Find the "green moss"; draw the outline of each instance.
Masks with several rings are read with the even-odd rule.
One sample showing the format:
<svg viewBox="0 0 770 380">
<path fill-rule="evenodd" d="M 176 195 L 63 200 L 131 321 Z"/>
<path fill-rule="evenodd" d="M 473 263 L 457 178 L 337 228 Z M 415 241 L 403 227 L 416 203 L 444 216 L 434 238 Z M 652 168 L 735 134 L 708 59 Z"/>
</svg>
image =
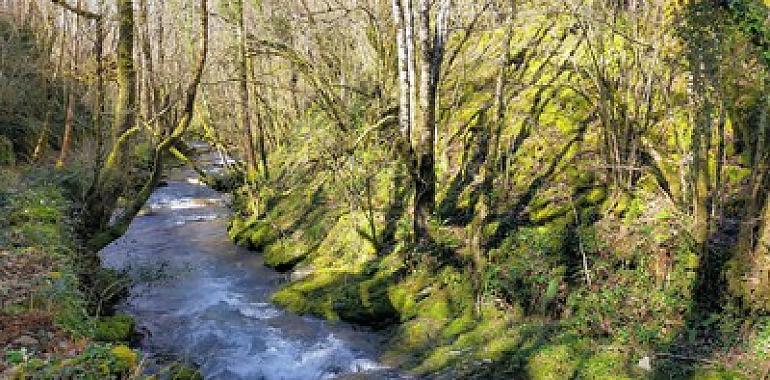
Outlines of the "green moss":
<svg viewBox="0 0 770 380">
<path fill-rule="evenodd" d="M 24 375 L 20 378 L 51 379 L 108 379 L 129 378 L 130 374 L 134 372 L 138 366 L 140 357 L 138 353 L 124 345 L 112 346 L 108 344 L 89 344 L 83 352 L 69 359 L 45 361 L 33 359 L 24 364 L 20 369 Z"/>
<path fill-rule="evenodd" d="M 40 247 L 57 245 L 61 240 L 61 235 L 60 226 L 53 224 L 26 223 L 19 227 L 13 229 L 21 239 L 17 244 L 28 246 L 35 246 Z"/>
<path fill-rule="evenodd" d="M 582 198 L 583 202 L 589 205 L 598 205 L 602 203 L 607 197 L 607 190 L 603 187 L 597 187 L 589 190 Z"/>
<path fill-rule="evenodd" d="M 582 363 L 578 375 L 581 378 L 594 379 L 598 380 L 631 379 L 633 377 L 626 374 L 626 368 L 629 361 L 628 357 L 619 351 L 603 351 L 589 358 Z"/>
<path fill-rule="evenodd" d="M 729 370 L 725 369 L 699 369 L 690 375 L 689 379 L 694 380 L 741 380 L 748 378 L 734 371 Z"/>
<path fill-rule="evenodd" d="M 475 327 L 477 322 L 471 310 L 466 310 L 463 314 L 451 320 L 446 326 L 441 335 L 446 339 L 456 336 L 471 330 Z"/>
<path fill-rule="evenodd" d="M 514 350 L 520 342 L 519 336 L 513 336 L 505 334 L 501 334 L 496 337 L 493 337 L 486 343 L 481 351 L 476 354 L 483 357 L 480 359 L 495 360 L 500 360 L 505 354 Z"/>
<path fill-rule="evenodd" d="M 96 324 L 94 336 L 95 340 L 110 342 L 125 342 L 129 340 L 134 331 L 135 324 L 134 319 L 130 316 L 122 314 L 118 314 L 118 315 L 101 318 Z"/>
<path fill-rule="evenodd" d="M 739 183 L 745 179 L 751 174 L 751 170 L 747 168 L 736 166 L 728 165 L 724 167 L 724 174 L 728 183 Z"/>
<path fill-rule="evenodd" d="M 414 369 L 414 372 L 421 375 L 434 373 L 449 366 L 452 362 L 457 361 L 459 356 L 468 353 L 458 350 L 456 350 L 448 346 L 443 346 L 429 352 L 428 356 L 423 360 L 421 364 Z"/>
<path fill-rule="evenodd" d="M 417 294 L 428 285 L 431 279 L 427 276 L 418 274 L 410 276 L 403 280 L 390 286 L 388 290 L 388 295 L 390 302 L 399 313 L 403 321 L 410 319 L 417 315 Z"/>
<path fill-rule="evenodd" d="M 632 198 L 630 195 L 623 193 L 616 200 L 612 211 L 617 214 L 620 215 L 624 215 L 631 205 Z"/>
<path fill-rule="evenodd" d="M 548 346 L 540 350 L 533 355 L 526 366 L 527 375 L 533 380 L 569 379 L 574 377 L 578 365 L 575 354 L 570 346 L 565 344 Z"/>
<path fill-rule="evenodd" d="M 260 249 L 271 243 L 278 238 L 278 232 L 269 222 L 263 221 L 258 223 L 251 227 L 249 235 L 249 239 L 251 247 L 255 249 Z"/>
<path fill-rule="evenodd" d="M 546 206 L 531 212 L 530 213 L 530 221 L 535 224 L 543 223 L 558 217 L 566 215 L 571 210 L 570 206 L 565 204 L 551 203 L 547 203 Z"/>
<path fill-rule="evenodd" d="M 247 246 L 250 242 L 248 238 L 250 237 L 249 234 L 250 229 L 254 224 L 258 223 L 258 219 L 255 217 L 253 217 L 246 219 L 239 217 L 235 217 L 231 220 L 227 229 L 229 238 L 234 241 L 237 245 Z"/>
<path fill-rule="evenodd" d="M 344 272 L 328 272 L 315 273 L 302 280 L 292 283 L 276 292 L 272 298 L 274 302 L 294 312 L 302 314 L 313 314 L 329 319 L 336 320 L 340 319 L 360 324 L 378 327 L 387 326 L 399 318 L 388 297 L 388 287 L 390 283 L 388 278 L 369 278 Z"/>
<path fill-rule="evenodd" d="M 360 272 L 370 262 L 377 257 L 377 249 L 369 234 L 367 215 L 363 212 L 354 212 L 343 215 L 336 220 L 330 229 L 330 233 L 325 236 L 316 249 L 320 254 L 313 259 L 313 263 L 320 267 L 345 268 L 353 272 Z"/>
<path fill-rule="evenodd" d="M 287 238 L 284 239 L 281 239 L 267 247 L 264 251 L 265 266 L 266 265 L 281 272 L 290 270 L 298 263 L 305 258 L 308 252 L 308 247 L 304 245 L 302 241 L 293 241 Z"/>
<path fill-rule="evenodd" d="M 272 295 L 272 302 L 284 307 L 292 312 L 300 314 L 306 314 L 311 312 L 314 308 L 304 296 L 300 291 L 287 288 L 282 288 Z M 334 320 L 338 318 L 330 318 Z"/>
<path fill-rule="evenodd" d="M 441 335 L 443 324 L 437 323 L 435 319 L 429 318 L 416 318 L 402 324 L 399 329 L 399 335 L 398 344 L 403 349 L 415 351 L 421 351 L 429 349 L 435 346 L 438 342 L 437 340 Z"/>
<path fill-rule="evenodd" d="M 332 287 L 336 288 L 335 277 L 327 272 L 322 273 L 315 273 L 300 281 L 294 282 L 276 292 L 272 297 L 273 302 L 284 307 L 293 312 L 300 314 L 315 314 L 329 319 L 338 320 L 339 316 L 333 309 L 328 297 L 324 297 L 324 290 Z"/>
<path fill-rule="evenodd" d="M 418 315 L 420 317 L 433 319 L 438 324 L 444 324 L 450 316 L 450 310 L 448 301 L 446 297 L 446 293 L 442 291 L 439 291 L 426 298 L 426 299 L 420 302 L 418 308 L 419 308 Z"/>
</svg>

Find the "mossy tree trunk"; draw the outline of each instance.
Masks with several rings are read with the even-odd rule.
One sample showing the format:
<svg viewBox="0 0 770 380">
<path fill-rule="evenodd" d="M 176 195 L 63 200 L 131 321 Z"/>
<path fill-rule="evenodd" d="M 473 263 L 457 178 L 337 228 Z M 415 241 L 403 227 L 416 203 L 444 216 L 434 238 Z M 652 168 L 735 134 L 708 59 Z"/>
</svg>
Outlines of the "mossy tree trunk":
<svg viewBox="0 0 770 380">
<path fill-rule="evenodd" d="M 178 154 L 174 146 L 187 130 L 193 118 L 198 90 L 205 66 L 208 52 L 208 13 L 207 0 L 200 0 L 200 31 L 199 50 L 196 59 L 192 77 L 183 95 L 184 103 L 180 119 L 170 134 L 162 139 L 155 148 L 153 164 L 153 169 L 150 176 L 137 196 L 133 199 L 120 218 L 108 232 L 113 237 L 118 236 L 126 231 L 130 223 L 147 201 L 159 182 L 163 171 L 163 159 L 165 154 L 171 151 Z"/>
<path fill-rule="evenodd" d="M 130 135 L 135 132 L 136 112 L 136 73 L 133 60 L 134 46 L 134 25 L 133 0 L 118 0 L 117 5 L 119 21 L 119 31 L 117 47 L 117 79 L 118 93 L 115 103 L 114 116 L 112 130 L 112 148 L 103 166 L 100 170 L 99 177 L 92 195 L 88 201 L 88 207 L 86 220 L 88 229 L 93 230 L 99 230 L 107 228 L 111 213 L 125 187 L 125 177 L 129 146 Z"/>
<path fill-rule="evenodd" d="M 250 100 L 249 94 L 248 73 L 248 67 L 246 51 L 246 38 L 244 9 L 245 11 L 243 0 L 236 0 L 235 3 L 237 15 L 238 31 L 238 65 L 240 84 L 240 113 L 244 155 L 246 161 L 247 173 L 247 179 L 252 180 L 256 177 L 256 172 L 257 168 L 251 123 L 251 116 L 249 104 Z"/>
</svg>

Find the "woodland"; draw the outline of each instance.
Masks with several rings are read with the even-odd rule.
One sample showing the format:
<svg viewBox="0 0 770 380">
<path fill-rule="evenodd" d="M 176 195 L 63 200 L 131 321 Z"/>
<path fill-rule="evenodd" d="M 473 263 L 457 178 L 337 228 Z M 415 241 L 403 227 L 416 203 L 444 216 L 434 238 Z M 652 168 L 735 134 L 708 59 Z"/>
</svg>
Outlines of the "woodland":
<svg viewBox="0 0 770 380">
<path fill-rule="evenodd" d="M 131 286 L 120 272 L 101 267 L 98 251 L 125 233 L 170 169 L 192 168 L 209 187 L 233 196 L 227 232 L 232 242 L 262 256 L 266 265 L 289 276 L 270 300 L 289 312 L 364 326 L 386 337 L 380 361 L 418 379 L 770 379 L 770 2 L 749 0 L 0 0 L 0 378 L 202 378 L 193 365 L 174 364 L 161 375 L 145 373 L 141 349 L 132 338 L 134 320 L 111 310 Z M 206 171 L 193 145 L 201 141 L 225 161 L 222 172 Z"/>
</svg>

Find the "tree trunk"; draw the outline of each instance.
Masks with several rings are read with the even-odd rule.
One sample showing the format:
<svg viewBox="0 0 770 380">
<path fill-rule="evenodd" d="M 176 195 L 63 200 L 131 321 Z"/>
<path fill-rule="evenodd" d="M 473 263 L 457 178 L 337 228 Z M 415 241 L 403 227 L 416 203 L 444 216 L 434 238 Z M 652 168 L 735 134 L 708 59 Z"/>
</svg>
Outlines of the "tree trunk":
<svg viewBox="0 0 770 380">
<path fill-rule="evenodd" d="M 73 131 L 74 113 L 74 107 L 75 99 L 73 90 L 69 84 L 64 88 L 67 95 L 67 103 L 63 138 L 59 157 L 56 163 L 56 168 L 61 168 L 65 166 L 71 147 L 71 143 Z M 76 76 L 73 71 L 77 71 L 77 67 L 74 66 L 74 63 L 79 61 L 80 37 L 79 38 L 81 12 L 75 12 L 75 23 L 73 33 L 74 45 L 68 64 L 68 68 L 71 76 Z M 75 9 L 81 10 L 82 5 L 82 0 L 78 0 Z M 64 40 L 61 45 L 64 46 Z M 62 54 L 63 57 L 63 49 Z"/>
<path fill-rule="evenodd" d="M 74 118 L 74 103 L 75 101 L 73 92 L 70 89 L 68 97 L 64 131 L 63 139 L 59 157 L 56 163 L 56 168 L 61 168 L 65 166 L 71 146 L 72 133 L 72 129 Z"/>
<path fill-rule="evenodd" d="M 244 157 L 247 164 L 247 179 L 253 179 L 256 175 L 256 161 L 251 124 L 251 117 L 249 107 L 248 68 L 246 52 L 246 40 L 244 17 L 244 5 L 243 0 L 236 0 L 238 16 L 238 41 L 239 47 L 238 62 L 240 81 L 240 106 L 243 140 Z"/>
<path fill-rule="evenodd" d="M 118 92 L 115 104 L 115 110 L 112 131 L 112 148 L 98 176 L 98 182 L 88 202 L 89 206 L 86 219 L 90 229 L 99 230 L 107 228 L 111 213 L 117 201 L 125 186 L 127 159 L 129 151 L 129 140 L 131 132 L 135 130 L 136 92 L 136 74 L 133 60 L 134 30 L 133 4 L 132 0 L 118 0 L 119 30 L 117 49 L 117 78 Z"/>
<path fill-rule="evenodd" d="M 409 59 L 406 36 L 405 15 L 401 0 L 392 0 L 393 13 L 393 17 L 396 30 L 397 66 L 399 85 L 399 127 L 402 135 L 406 140 L 410 144 L 411 116 L 411 103 Z"/>
<path fill-rule="evenodd" d="M 259 151 L 259 159 L 262 166 L 263 176 L 266 180 L 270 178 L 268 166 L 268 154 L 266 146 L 265 127 L 265 123 L 264 116 L 260 107 L 260 102 L 264 108 L 268 108 L 266 101 L 262 95 L 260 89 L 257 85 L 257 69 L 254 63 L 254 57 L 247 58 L 247 68 L 250 76 L 251 82 L 250 90 L 255 99 L 254 112 L 255 121 L 257 128 L 257 148 Z M 257 167 L 257 163 L 255 161 L 255 168 Z"/>
<path fill-rule="evenodd" d="M 428 233 L 428 223 L 435 207 L 435 192 L 436 180 L 434 164 L 434 146 L 435 142 L 437 89 L 439 81 L 439 75 L 444 53 L 444 46 L 447 35 L 447 29 L 446 24 L 449 11 L 449 0 L 441 0 L 435 24 L 435 32 L 431 35 L 430 29 L 430 10 L 431 4 L 429 0 L 419 0 L 419 7 L 418 38 L 422 56 L 420 64 L 420 109 L 421 115 L 418 126 L 415 131 L 416 144 L 415 148 L 417 165 L 415 172 L 414 231 L 420 240 L 426 238 Z"/>
<path fill-rule="evenodd" d="M 694 179 L 693 200 L 694 234 L 697 243 L 704 253 L 706 243 L 708 239 L 710 219 L 710 211 L 708 206 L 711 181 L 710 180 L 708 158 L 708 137 L 706 133 L 710 133 L 709 128 L 704 125 L 704 131 L 697 132 L 693 141 L 698 141 L 693 150 Z M 705 123 L 710 123 L 710 120 L 704 120 Z"/>
<path fill-rule="evenodd" d="M 50 124 L 51 114 L 50 110 L 46 112 L 43 126 L 37 141 L 33 152 L 32 161 L 35 162 L 40 159 L 40 157 L 44 155 L 44 151 L 48 146 L 48 132 Z"/>
<path fill-rule="evenodd" d="M 115 163 L 119 166 L 124 164 L 125 158 L 128 154 L 128 144 L 118 144 L 121 136 L 135 124 L 136 110 L 136 74 L 134 62 L 134 27 L 133 0 L 118 0 L 119 32 L 117 47 L 117 78 L 118 92 L 115 107 L 115 113 L 112 134 L 112 143 L 118 145 L 119 154 Z"/>
<path fill-rule="evenodd" d="M 404 4 L 403 14 L 404 26 L 404 41 L 406 57 L 406 66 L 408 78 L 408 88 L 409 106 L 407 110 L 408 114 L 408 126 L 405 132 L 408 140 L 412 145 L 412 131 L 416 122 L 416 112 L 417 102 L 416 98 L 418 93 L 417 87 L 418 85 L 416 67 L 417 58 L 415 52 L 414 29 L 414 19 L 413 0 L 402 0 Z"/>
<path fill-rule="evenodd" d="M 156 100 L 158 96 L 154 81 L 154 68 L 151 49 L 147 0 L 140 0 L 140 6 L 139 21 L 142 37 L 142 42 L 141 49 L 144 66 L 143 68 L 144 90 L 142 94 L 145 114 L 143 116 L 145 121 L 150 120 L 156 111 Z M 155 131 L 160 133 L 160 130 Z"/>
</svg>

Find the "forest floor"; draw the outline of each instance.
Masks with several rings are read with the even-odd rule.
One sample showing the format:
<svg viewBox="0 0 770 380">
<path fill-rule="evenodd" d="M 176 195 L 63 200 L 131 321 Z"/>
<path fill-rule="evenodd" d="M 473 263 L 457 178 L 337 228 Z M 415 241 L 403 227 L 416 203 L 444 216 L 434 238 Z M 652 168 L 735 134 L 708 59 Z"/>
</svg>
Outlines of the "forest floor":
<svg viewBox="0 0 770 380">
<path fill-rule="evenodd" d="M 96 316 L 90 311 L 89 300 L 93 292 L 79 285 L 83 250 L 78 243 L 72 216 L 74 206 L 67 180 L 73 179 L 70 174 L 44 169 L 19 168 L 2 170 L 0 177 L 0 296 L 0 378 L 128 378 L 139 366 L 139 354 L 127 346 L 132 323 L 121 317 Z"/>
<path fill-rule="evenodd" d="M 60 269 L 60 265 L 43 252 L 14 253 L 7 250 L 1 250 L 0 258 L 0 286 L 3 296 L 3 309 L 0 313 L 0 347 L 3 347 L 5 355 L 0 361 L 0 373 L 4 373 L 12 365 L 30 356 L 36 356 L 46 360 L 52 360 L 56 358 L 72 358 L 83 352 L 85 341 L 73 338 L 54 323 L 54 312 L 35 307 L 35 295 L 40 291 L 41 285 L 49 281 Z M 11 377 L 9 373 L 2 375 Z"/>
</svg>

